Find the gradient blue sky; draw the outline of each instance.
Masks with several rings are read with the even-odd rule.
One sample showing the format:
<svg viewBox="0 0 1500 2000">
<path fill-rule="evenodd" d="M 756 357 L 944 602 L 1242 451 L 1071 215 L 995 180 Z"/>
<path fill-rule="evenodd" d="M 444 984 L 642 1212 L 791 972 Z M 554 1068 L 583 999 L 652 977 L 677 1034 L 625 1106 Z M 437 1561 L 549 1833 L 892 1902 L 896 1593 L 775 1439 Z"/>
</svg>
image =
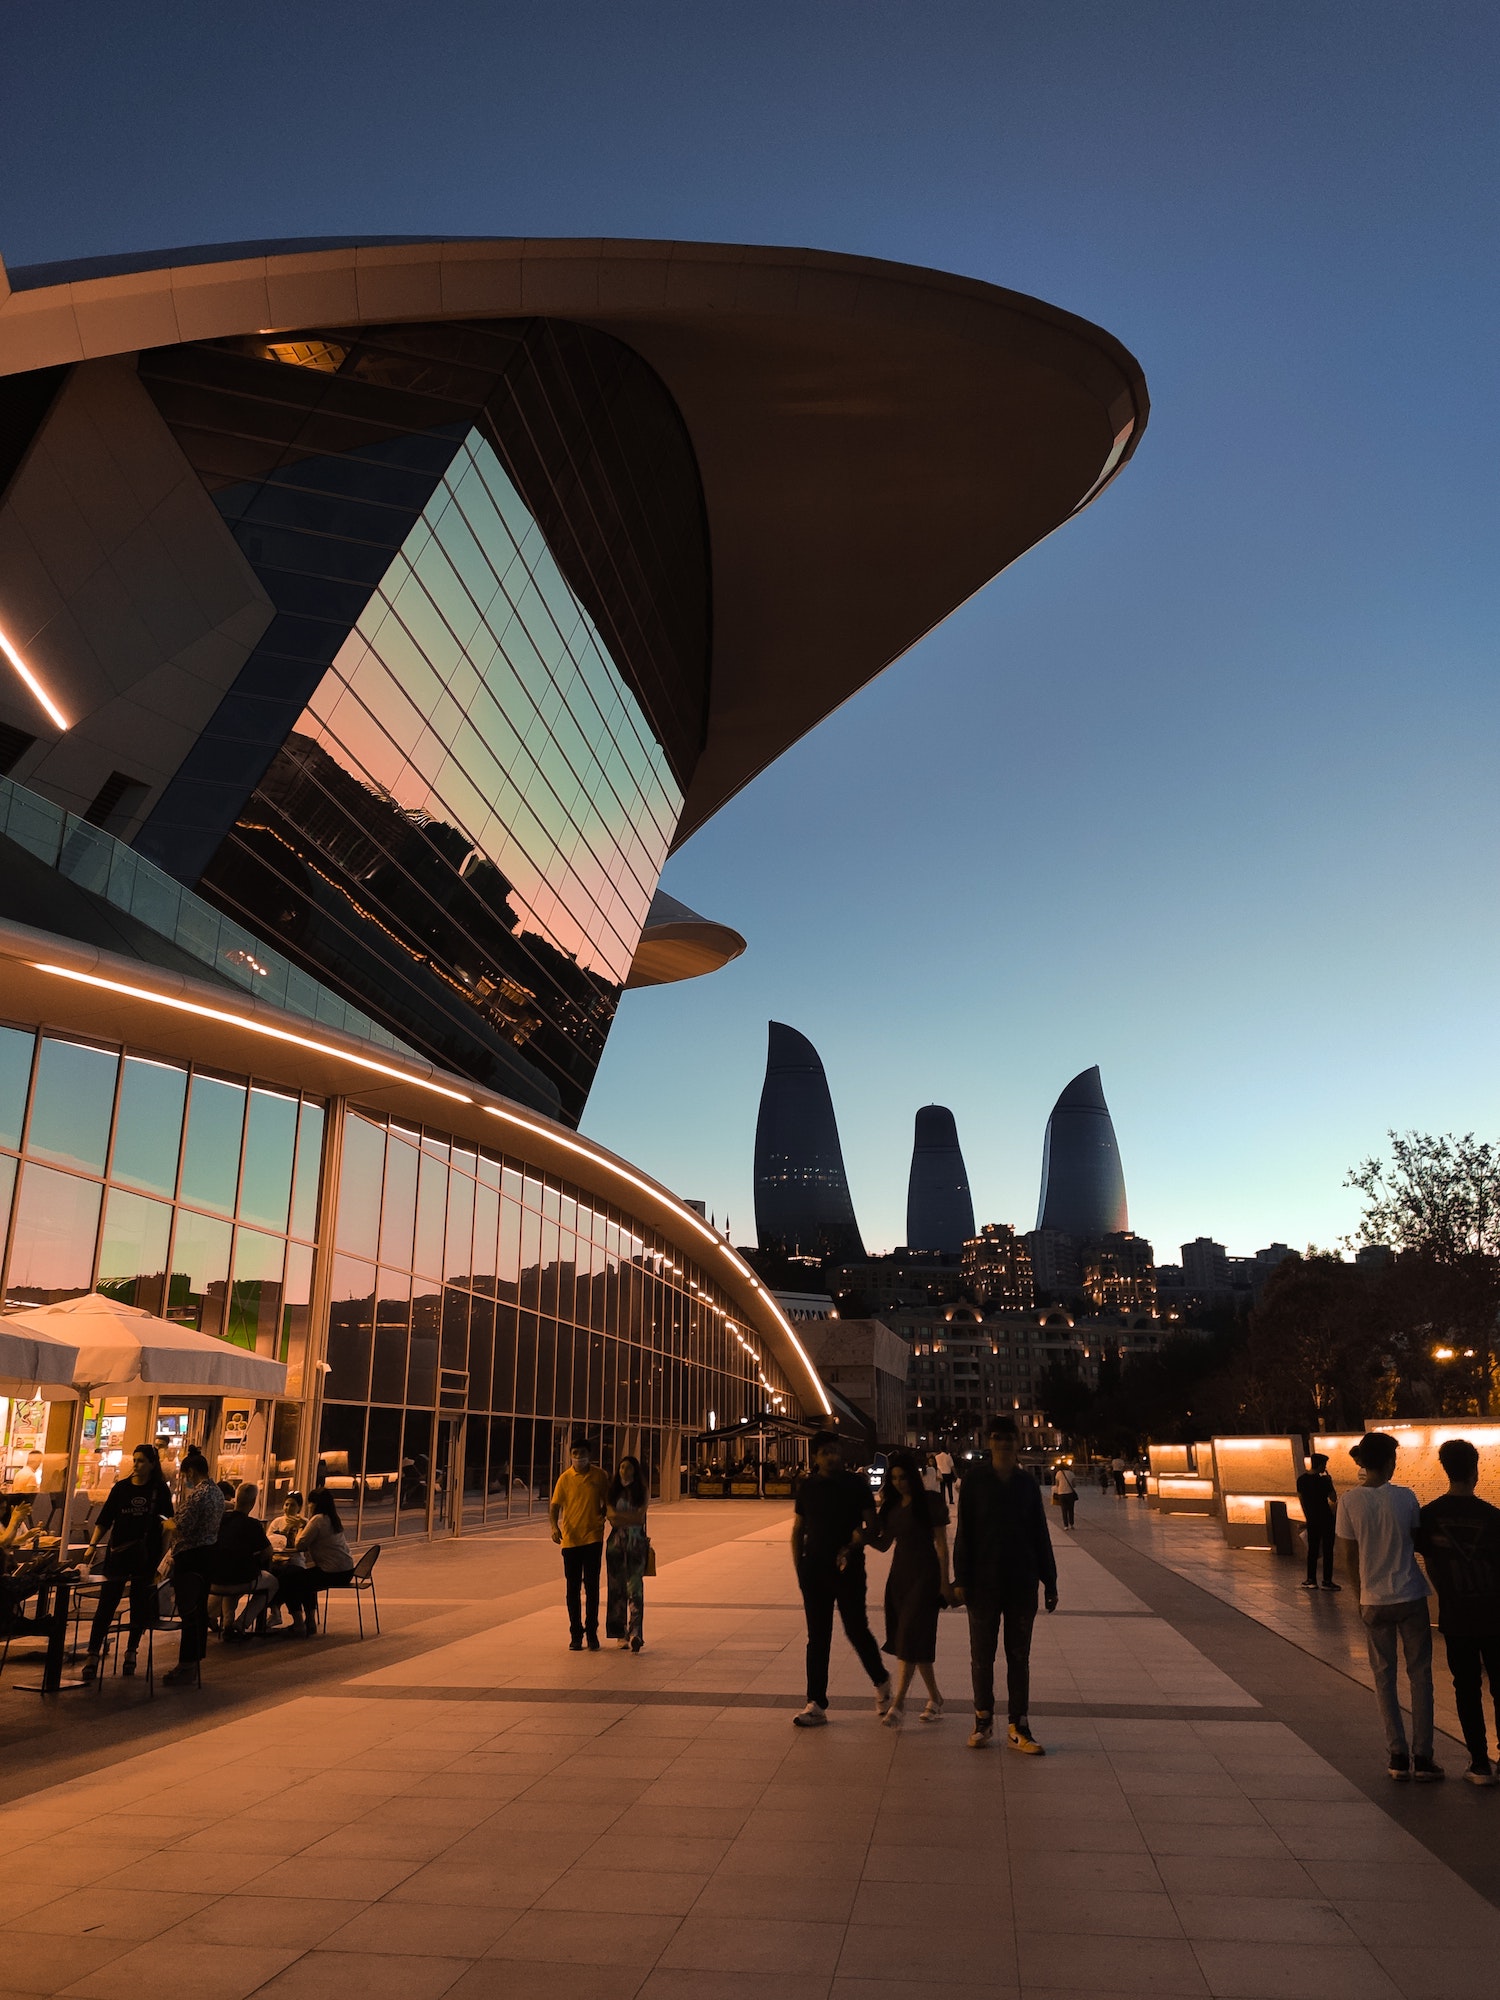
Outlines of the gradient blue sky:
<svg viewBox="0 0 1500 2000">
<path fill-rule="evenodd" d="M 404 5 L 256 10 L 74 3 L 6 12 L 0 83 L 0 250 L 11 263 L 241 237 L 386 232 L 673 236 L 808 245 L 936 265 L 1037 294 L 1108 326 L 1144 363 L 1154 414 L 1139 455 L 1103 501 L 1023 560 L 725 810 L 668 868 L 673 893 L 745 932 L 749 955 L 715 979 L 626 998 L 584 1128 L 751 1232 L 750 1153 L 768 1017 L 795 1023 L 824 1054 L 866 1240 L 900 1241 L 913 1109 L 932 1099 L 955 1107 L 980 1217 L 1032 1223 L 1045 1116 L 1073 1072 L 1100 1063 L 1125 1162 L 1133 1224 L 1166 1256 L 1199 1231 L 1246 1252 L 1271 1239 L 1331 1242 L 1356 1220 L 1343 1172 L 1395 1127 L 1497 1131 L 1496 507 L 1500 10 L 1491 5 L 922 4 Z"/>
</svg>

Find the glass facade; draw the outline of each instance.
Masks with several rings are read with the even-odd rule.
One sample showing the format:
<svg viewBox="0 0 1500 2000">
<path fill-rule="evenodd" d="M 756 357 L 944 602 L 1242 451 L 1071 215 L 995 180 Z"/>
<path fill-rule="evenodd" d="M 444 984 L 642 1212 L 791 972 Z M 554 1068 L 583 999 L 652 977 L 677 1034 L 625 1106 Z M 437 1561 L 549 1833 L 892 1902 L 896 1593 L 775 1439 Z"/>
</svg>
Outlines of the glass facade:
<svg viewBox="0 0 1500 2000">
<path fill-rule="evenodd" d="M 651 1434 L 704 1428 L 711 1410 L 722 1428 L 768 1409 L 796 1409 L 788 1383 L 709 1275 L 627 1214 L 517 1159 L 353 1110 L 344 1125 L 320 1445 L 330 1483 L 345 1490 L 365 1539 L 462 1518 L 473 1525 L 544 1510 L 573 1433 L 586 1432 L 607 1464 L 628 1447 L 652 1460 Z"/>
<path fill-rule="evenodd" d="M 512 1154 L 358 1108 L 340 1110 L 265 1077 L 236 1076 L 134 1049 L 0 1024 L 0 1221 L 4 1222 L 3 1300 L 8 1309 L 98 1291 L 286 1362 L 288 1391 L 262 1435 L 273 1492 L 291 1486 L 304 1422 L 321 1410 L 311 1464 L 339 1494 L 349 1526 L 365 1540 L 503 1521 L 544 1509 L 573 1433 L 586 1431 L 607 1464 L 628 1448 L 657 1468 L 665 1436 L 798 1407 L 784 1373 L 708 1272 L 631 1214 Z M 325 1339 L 311 1312 L 315 1295 L 328 1301 Z M 261 1467 L 235 1460 L 236 1473 L 257 1478 Z"/>
<path fill-rule="evenodd" d="M 140 834 L 141 851 L 442 1065 L 575 1123 L 582 1109 L 702 742 L 708 685 L 708 559 L 701 491 L 682 420 L 657 378 L 622 344 L 584 328 L 521 321 L 370 330 L 168 348 L 141 357 L 140 374 L 275 605 L 271 625 Z"/>
<path fill-rule="evenodd" d="M 288 1363 L 290 1394 L 300 1395 L 304 1371 L 325 1116 L 322 1102 L 273 1084 L 203 1070 L 136 1052 L 0 1025 L 0 1200 L 8 1222 L 2 1292 L 6 1309 L 99 1292 Z"/>
</svg>

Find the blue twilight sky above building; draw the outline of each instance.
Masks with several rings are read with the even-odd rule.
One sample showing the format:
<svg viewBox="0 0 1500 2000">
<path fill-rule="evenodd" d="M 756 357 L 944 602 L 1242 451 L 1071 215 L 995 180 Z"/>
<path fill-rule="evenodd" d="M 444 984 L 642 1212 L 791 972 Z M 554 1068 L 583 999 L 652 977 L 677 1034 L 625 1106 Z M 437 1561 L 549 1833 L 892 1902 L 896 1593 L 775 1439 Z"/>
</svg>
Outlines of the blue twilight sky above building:
<svg viewBox="0 0 1500 2000">
<path fill-rule="evenodd" d="M 980 1220 L 1032 1220 L 1046 1115 L 1067 1079 L 1098 1062 L 1120 1141 L 1133 1225 L 1165 1251 L 1202 1231 L 1246 1252 L 1271 1239 L 1331 1241 L 1355 1220 L 1342 1174 L 1393 1126 L 1500 1128 L 1493 1022 L 1499 979 L 1495 464 L 1500 15 L 1492 6 L 913 5 L 533 6 L 375 1 L 352 16 L 85 3 L 10 14 L 0 84 L 0 249 L 11 264 L 199 241 L 337 233 L 608 234 L 796 243 L 936 265 L 1034 293 L 1104 324 L 1142 360 L 1154 400 L 1150 432 L 1124 479 L 761 778 L 668 866 L 667 887 L 749 938 L 748 955 L 707 981 L 631 995 L 621 1009 L 584 1127 L 752 1233 L 751 1156 L 768 1018 L 792 1021 L 824 1058 L 865 1240 L 901 1238 L 913 1111 L 931 1100 L 953 1106 Z"/>
</svg>

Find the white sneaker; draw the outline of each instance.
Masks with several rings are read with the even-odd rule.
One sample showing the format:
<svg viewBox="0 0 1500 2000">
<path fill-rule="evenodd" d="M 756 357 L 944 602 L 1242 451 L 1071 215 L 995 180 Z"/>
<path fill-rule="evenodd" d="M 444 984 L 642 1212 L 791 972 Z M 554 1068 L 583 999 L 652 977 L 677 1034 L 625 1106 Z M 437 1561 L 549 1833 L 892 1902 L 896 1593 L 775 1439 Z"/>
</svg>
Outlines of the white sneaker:
<svg viewBox="0 0 1500 2000">
<path fill-rule="evenodd" d="M 883 1725 L 893 1730 L 899 1730 L 903 1724 L 904 1716 L 902 1706 L 893 1702 L 886 1710 L 881 1719 Z"/>
<path fill-rule="evenodd" d="M 935 1723 L 941 1720 L 944 1712 L 944 1704 L 941 1697 L 934 1697 L 928 1699 L 921 1713 L 921 1721 L 925 1723 Z"/>
<path fill-rule="evenodd" d="M 893 1701 L 893 1683 L 889 1677 L 875 1688 L 875 1711 L 878 1718 L 884 1718 L 890 1709 Z"/>
<path fill-rule="evenodd" d="M 826 1726 L 828 1719 L 826 1711 L 815 1703 L 810 1702 L 792 1717 L 793 1726 L 801 1728 L 812 1728 Z"/>
</svg>

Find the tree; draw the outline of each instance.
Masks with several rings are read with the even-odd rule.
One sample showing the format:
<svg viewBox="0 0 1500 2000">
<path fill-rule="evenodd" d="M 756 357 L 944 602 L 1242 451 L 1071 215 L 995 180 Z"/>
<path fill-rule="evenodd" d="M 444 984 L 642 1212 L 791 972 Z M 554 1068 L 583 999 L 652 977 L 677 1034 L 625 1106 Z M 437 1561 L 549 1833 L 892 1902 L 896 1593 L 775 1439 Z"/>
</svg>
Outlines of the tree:
<svg viewBox="0 0 1500 2000">
<path fill-rule="evenodd" d="M 1423 1255 L 1439 1263 L 1455 1263 L 1470 1255 L 1500 1255 L 1500 1148 L 1472 1136 L 1388 1132 L 1393 1160 L 1368 1159 L 1346 1176 L 1344 1185 L 1363 1193 L 1367 1206 L 1356 1238 L 1360 1245 L 1387 1245 L 1397 1251 Z"/>
<path fill-rule="evenodd" d="M 1366 1272 L 1343 1261 L 1336 1253 L 1310 1250 L 1306 1256 L 1289 1256 L 1271 1276 L 1253 1313 L 1247 1354 L 1248 1376 L 1268 1427 L 1321 1430 L 1345 1428 L 1366 1406 L 1371 1377 L 1379 1365 L 1378 1343 L 1373 1337 L 1370 1279 Z"/>
<path fill-rule="evenodd" d="M 1391 1132 L 1392 1161 L 1367 1160 L 1345 1178 L 1367 1201 L 1357 1240 L 1364 1244 L 1387 1243 L 1398 1255 L 1380 1285 L 1386 1368 L 1381 1414 L 1487 1414 L 1497 1382 L 1497 1315 L 1500 1311 L 1500 1146 L 1465 1136 Z"/>
<path fill-rule="evenodd" d="M 1053 1359 L 1041 1372 L 1039 1379 L 1042 1412 L 1047 1423 L 1069 1438 L 1089 1435 L 1085 1420 L 1095 1401 L 1093 1392 L 1079 1374 L 1076 1365 Z"/>
</svg>

